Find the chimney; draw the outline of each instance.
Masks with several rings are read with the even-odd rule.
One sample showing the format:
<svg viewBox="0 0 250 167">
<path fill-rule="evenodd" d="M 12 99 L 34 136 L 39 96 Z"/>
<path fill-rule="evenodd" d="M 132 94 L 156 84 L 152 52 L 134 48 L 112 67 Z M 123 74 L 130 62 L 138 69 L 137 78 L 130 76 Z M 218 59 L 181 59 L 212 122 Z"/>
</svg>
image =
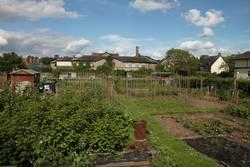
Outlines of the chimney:
<svg viewBox="0 0 250 167">
<path fill-rule="evenodd" d="M 136 46 L 136 57 L 140 57 L 139 48 L 139 46 Z"/>
</svg>

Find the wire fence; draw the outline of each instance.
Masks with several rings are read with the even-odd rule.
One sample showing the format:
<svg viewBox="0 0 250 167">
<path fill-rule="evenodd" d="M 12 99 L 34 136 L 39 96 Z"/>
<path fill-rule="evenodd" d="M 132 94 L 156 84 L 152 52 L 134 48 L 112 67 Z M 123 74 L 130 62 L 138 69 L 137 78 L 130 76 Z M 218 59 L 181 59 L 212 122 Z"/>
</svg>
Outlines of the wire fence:
<svg viewBox="0 0 250 167">
<path fill-rule="evenodd" d="M 154 98 L 160 96 L 166 96 L 173 95 L 186 94 L 200 96 L 211 96 L 216 97 L 222 100 L 228 100 L 234 98 L 246 97 L 250 97 L 250 81 L 235 81 L 234 79 L 210 78 L 184 77 L 175 77 L 159 78 L 155 77 L 137 78 L 113 77 L 101 76 L 103 77 L 83 77 L 80 79 L 66 79 L 59 81 L 57 86 L 59 95 L 69 89 L 78 92 L 84 91 L 85 89 L 90 87 L 95 88 L 98 86 L 103 88 L 109 97 L 114 98 L 115 93 L 122 94 L 127 96 L 148 97 Z"/>
</svg>

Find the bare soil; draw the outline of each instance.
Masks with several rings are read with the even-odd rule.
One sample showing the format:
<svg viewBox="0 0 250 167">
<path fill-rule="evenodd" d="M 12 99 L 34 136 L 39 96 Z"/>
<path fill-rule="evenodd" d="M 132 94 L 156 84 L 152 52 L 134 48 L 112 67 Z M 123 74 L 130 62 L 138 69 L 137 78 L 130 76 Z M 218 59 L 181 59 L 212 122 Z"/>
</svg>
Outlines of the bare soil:
<svg viewBox="0 0 250 167">
<path fill-rule="evenodd" d="M 212 113 L 177 113 L 160 116 L 155 116 L 156 121 L 163 127 L 172 134 L 182 139 L 187 138 L 195 138 L 201 136 L 223 136 L 230 139 L 237 143 L 245 146 L 250 147 L 250 119 L 244 119 L 218 112 L 214 112 Z"/>
<path fill-rule="evenodd" d="M 198 137 L 200 137 L 202 136 L 192 130 L 185 127 L 180 123 L 178 123 L 173 119 L 167 116 L 155 116 L 156 121 L 170 133 L 175 136 L 182 139 Z"/>
<path fill-rule="evenodd" d="M 180 95 L 178 96 L 169 96 L 165 98 L 169 99 L 180 100 L 195 107 L 204 108 L 216 108 L 221 109 L 225 108 L 228 104 L 227 102 L 223 102 L 218 100 L 218 99 L 211 97 L 202 96 L 204 97 L 193 96 L 185 95 Z"/>
</svg>

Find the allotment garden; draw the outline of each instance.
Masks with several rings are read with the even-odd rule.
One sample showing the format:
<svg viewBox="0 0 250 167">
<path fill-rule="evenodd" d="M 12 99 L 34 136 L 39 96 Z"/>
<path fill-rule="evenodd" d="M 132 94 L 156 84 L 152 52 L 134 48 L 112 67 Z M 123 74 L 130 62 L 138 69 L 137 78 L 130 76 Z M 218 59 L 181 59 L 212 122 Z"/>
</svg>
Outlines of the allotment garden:
<svg viewBox="0 0 250 167">
<path fill-rule="evenodd" d="M 249 85 L 242 83 L 238 80 L 236 91 L 234 81 L 228 80 L 217 81 L 212 79 L 196 78 L 174 78 L 168 79 L 146 78 L 137 78 L 90 77 L 81 79 L 57 80 L 57 95 L 39 95 L 28 89 L 21 93 L 5 88 L 1 94 L 0 107 L 0 165 L 27 166 L 97 166 L 97 160 L 99 155 L 113 155 L 118 155 L 128 148 L 133 149 L 136 142 L 133 133 L 133 122 L 137 120 L 145 120 L 147 124 L 147 146 L 154 153 L 148 159 L 151 165 L 159 167 L 170 166 L 211 167 L 223 165 L 228 166 L 250 166 L 250 116 Z"/>
</svg>

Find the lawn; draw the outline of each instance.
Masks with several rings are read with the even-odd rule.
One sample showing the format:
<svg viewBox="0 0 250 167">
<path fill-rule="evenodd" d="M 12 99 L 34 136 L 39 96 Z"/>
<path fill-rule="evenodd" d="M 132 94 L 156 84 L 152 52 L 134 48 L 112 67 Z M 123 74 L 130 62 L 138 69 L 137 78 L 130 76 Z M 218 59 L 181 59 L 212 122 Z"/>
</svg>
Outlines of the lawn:
<svg viewBox="0 0 250 167">
<path fill-rule="evenodd" d="M 156 122 L 153 116 L 155 115 L 167 113 L 172 112 L 210 112 L 217 111 L 217 109 L 203 109 L 191 106 L 183 101 L 171 99 L 158 98 L 153 100 L 149 98 L 133 98 L 131 97 L 127 98 L 123 96 L 117 96 L 117 100 L 122 104 L 124 109 L 126 113 L 130 115 L 133 119 L 146 120 L 149 132 L 149 141 L 156 149 L 160 151 L 159 156 L 154 160 L 153 164 L 160 167 L 167 166 L 195 167 L 210 167 L 219 166 L 215 161 L 202 154 L 201 154 L 190 147 L 184 142 L 171 135 Z"/>
</svg>

